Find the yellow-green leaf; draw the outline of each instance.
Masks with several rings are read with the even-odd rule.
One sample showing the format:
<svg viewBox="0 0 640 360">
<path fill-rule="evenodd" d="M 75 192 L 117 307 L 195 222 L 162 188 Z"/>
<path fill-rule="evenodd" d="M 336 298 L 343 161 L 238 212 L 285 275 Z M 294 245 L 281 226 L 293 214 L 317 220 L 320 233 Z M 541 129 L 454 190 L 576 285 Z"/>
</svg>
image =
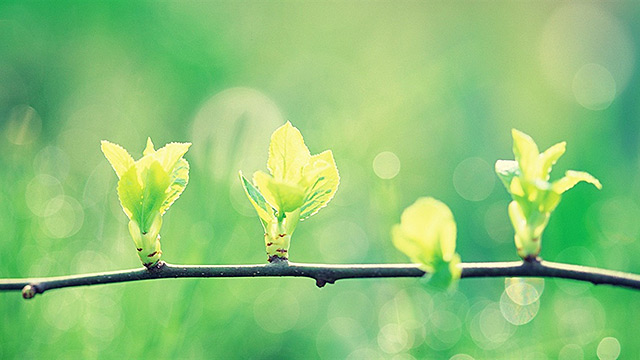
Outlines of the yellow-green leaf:
<svg viewBox="0 0 640 360">
<path fill-rule="evenodd" d="M 119 178 L 128 170 L 134 165 L 134 161 L 132 157 L 125 149 L 118 145 L 104 140 L 101 143 L 101 149 L 103 153 L 109 162 Z"/>
<path fill-rule="evenodd" d="M 548 149 L 539 155 L 539 159 L 538 159 L 540 170 L 539 168 L 540 174 L 537 176 L 544 181 L 548 181 L 553 166 L 561 156 L 565 153 L 566 149 L 566 142 L 563 141 L 552 146 Z"/>
<path fill-rule="evenodd" d="M 294 184 L 299 182 L 302 177 L 302 169 L 308 162 L 311 156 L 309 151 L 305 144 L 302 136 L 298 129 L 292 126 L 289 121 L 272 133 L 269 149 L 269 155 L 267 165 L 273 177 L 278 181 Z"/>
<path fill-rule="evenodd" d="M 132 166 L 121 176 L 117 187 L 117 191 L 120 202 L 123 209 L 128 218 L 139 222 L 141 210 L 142 196 L 142 187 L 139 181 L 136 168 Z"/>
<path fill-rule="evenodd" d="M 587 172 L 570 170 L 566 172 L 564 177 L 556 181 L 552 185 L 552 190 L 557 193 L 561 194 L 570 189 L 578 183 L 584 181 L 593 184 L 597 188 L 601 190 L 602 186 L 598 179 L 597 179 Z"/>
<path fill-rule="evenodd" d="M 278 211 L 278 200 L 269 188 L 268 184 L 272 181 L 273 177 L 266 173 L 262 171 L 256 171 L 253 175 L 253 182 L 257 188 L 259 192 L 270 206 Z"/>
<path fill-rule="evenodd" d="M 277 201 L 278 213 L 280 217 L 285 213 L 294 211 L 301 207 L 304 201 L 305 196 L 305 192 L 303 188 L 295 184 L 291 184 L 274 180 L 276 179 L 271 178 L 267 185 L 269 191 L 273 194 Z"/>
<path fill-rule="evenodd" d="M 303 176 L 306 180 L 307 192 L 306 197 L 302 206 L 300 218 L 303 220 L 315 214 L 333 198 L 338 187 L 340 179 L 337 167 L 331 150 L 327 150 L 319 154 L 312 156 L 309 162 L 303 169 Z"/>
<path fill-rule="evenodd" d="M 155 150 L 154 145 L 150 137 L 148 137 L 145 149 L 143 151 L 143 156 L 144 156 L 155 153 Z"/>
<path fill-rule="evenodd" d="M 140 219 L 139 223 L 144 234 L 150 227 L 153 220 L 160 209 L 167 199 L 170 182 L 170 176 L 163 168 L 158 161 L 153 161 L 149 167 L 143 171 L 142 182 L 143 180 L 143 192 Z"/>
<path fill-rule="evenodd" d="M 517 161 L 513 160 L 498 160 L 495 164 L 495 171 L 501 181 L 508 191 L 510 187 L 511 182 L 514 177 L 519 175 L 520 173 L 519 167 Z"/>
<path fill-rule="evenodd" d="M 512 129 L 513 145 L 513 151 L 515 158 L 519 165 L 521 172 L 525 178 L 533 178 L 537 169 L 537 160 L 539 153 L 537 145 L 529 135 L 515 129 Z"/>
<path fill-rule="evenodd" d="M 180 158 L 172 170 L 170 177 L 170 187 L 168 192 L 168 196 L 160 208 L 161 215 L 164 215 L 171 205 L 177 200 L 184 190 L 189 180 L 189 164 L 184 158 Z"/>
<path fill-rule="evenodd" d="M 434 252 L 432 248 L 426 251 L 421 243 L 413 238 L 405 234 L 400 224 L 397 224 L 392 227 L 392 241 L 395 247 L 409 258 L 412 263 L 421 264 L 423 265 L 423 270 L 429 271 L 433 271 Z"/>
<path fill-rule="evenodd" d="M 303 203 L 305 195 L 304 188 L 294 183 L 289 183 L 278 181 L 273 177 L 261 171 L 254 172 L 253 180 L 257 187 L 268 203 L 269 203 L 278 211 L 278 217 L 282 218 L 286 212 L 291 212 L 300 207 Z"/>
<path fill-rule="evenodd" d="M 160 163 L 163 169 L 167 172 L 172 172 L 177 163 L 188 150 L 192 143 L 177 143 L 173 142 L 175 143 L 170 143 L 159 149 L 155 153 L 155 157 Z"/>
<path fill-rule="evenodd" d="M 393 236 L 394 245 L 412 259 L 420 259 L 425 266 L 432 266 L 434 259 L 440 259 L 448 262 L 452 260 L 455 253 L 456 239 L 456 225 L 450 210 L 444 203 L 432 198 L 420 198 L 402 213 L 400 227 L 394 229 Z"/>
<path fill-rule="evenodd" d="M 264 197 L 257 188 L 246 179 L 240 171 L 239 177 L 240 176 L 243 187 L 248 198 L 258 214 L 258 215 L 263 222 L 263 224 L 268 224 L 274 219 L 275 219 L 273 207 L 266 201 Z"/>
</svg>

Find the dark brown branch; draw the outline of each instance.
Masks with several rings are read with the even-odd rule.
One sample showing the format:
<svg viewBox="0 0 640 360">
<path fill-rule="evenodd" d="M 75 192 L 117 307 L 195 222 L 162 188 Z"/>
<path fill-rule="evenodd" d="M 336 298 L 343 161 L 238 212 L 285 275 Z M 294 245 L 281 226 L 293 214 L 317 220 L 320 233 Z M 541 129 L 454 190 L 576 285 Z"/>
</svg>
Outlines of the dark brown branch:
<svg viewBox="0 0 640 360">
<path fill-rule="evenodd" d="M 114 283 L 165 278 L 266 277 L 308 277 L 316 280 L 317 286 L 321 287 L 328 283 L 333 283 L 339 279 L 363 278 L 421 277 L 426 274 L 415 264 L 355 264 L 335 265 L 290 263 L 284 262 L 255 265 L 172 265 L 161 262 L 158 266 L 149 269 L 143 268 L 130 270 L 56 277 L 20 279 L 0 279 L 0 291 L 22 290 L 24 298 L 30 298 L 39 293 L 58 288 Z M 536 277 L 559 278 L 590 282 L 594 284 L 604 284 L 640 290 L 640 275 L 607 270 L 596 268 L 534 260 L 532 261 L 469 263 L 461 263 L 462 278 L 497 277 Z"/>
</svg>

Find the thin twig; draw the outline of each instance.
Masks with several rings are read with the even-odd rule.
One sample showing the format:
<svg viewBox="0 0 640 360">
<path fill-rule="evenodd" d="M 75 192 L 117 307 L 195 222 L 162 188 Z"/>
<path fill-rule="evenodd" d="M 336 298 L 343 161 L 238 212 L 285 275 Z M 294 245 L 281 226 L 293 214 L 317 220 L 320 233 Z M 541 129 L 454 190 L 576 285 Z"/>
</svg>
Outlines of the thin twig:
<svg viewBox="0 0 640 360">
<path fill-rule="evenodd" d="M 318 288 L 341 279 L 363 278 L 421 277 L 426 274 L 416 264 L 353 264 L 337 265 L 290 263 L 284 261 L 276 263 L 253 265 L 173 265 L 162 262 L 150 269 L 143 268 L 137 269 L 89 274 L 42 278 L 8 279 L 0 279 L 0 291 L 22 290 L 23 297 L 29 298 L 48 290 L 60 288 L 166 278 L 265 277 L 306 277 L 315 279 Z M 594 284 L 604 284 L 640 290 L 640 275 L 582 266 L 534 260 L 532 261 L 465 263 L 460 264 L 463 278 L 498 277 L 536 277 L 559 278 L 590 282 Z"/>
</svg>

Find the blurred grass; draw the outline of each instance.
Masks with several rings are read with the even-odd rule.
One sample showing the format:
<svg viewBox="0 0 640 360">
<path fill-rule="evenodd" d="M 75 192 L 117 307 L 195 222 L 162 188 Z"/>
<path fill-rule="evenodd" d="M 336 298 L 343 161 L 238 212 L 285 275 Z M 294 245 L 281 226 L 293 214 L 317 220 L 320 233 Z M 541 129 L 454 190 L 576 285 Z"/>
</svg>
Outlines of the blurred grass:
<svg viewBox="0 0 640 360">
<path fill-rule="evenodd" d="M 287 119 L 300 129 L 313 153 L 333 149 L 343 181 L 331 205 L 298 227 L 291 247 L 294 262 L 402 262 L 407 260 L 390 245 L 389 228 L 418 196 L 431 195 L 449 204 L 459 225 L 458 248 L 464 261 L 516 259 L 506 212 L 508 197 L 497 180 L 489 190 L 454 182 L 455 175 L 489 185 L 494 160 L 512 158 L 510 132 L 512 126 L 531 134 L 543 148 L 567 139 L 568 151 L 555 170 L 589 170 L 605 184 L 602 192 L 580 186 L 568 193 L 552 218 L 544 238 L 542 257 L 639 273 L 640 246 L 638 161 L 640 116 L 637 58 L 640 7 L 634 2 L 489 2 L 467 3 L 413 2 L 243 2 L 5 2 L 0 5 L 0 228 L 0 277 L 26 277 L 121 269 L 139 266 L 115 192 L 115 179 L 98 147 L 105 138 L 141 152 L 148 135 L 159 145 L 172 141 L 190 141 L 191 183 L 164 220 L 163 257 L 173 263 L 257 263 L 265 261 L 261 227 L 237 181 L 237 169 L 249 174 L 265 167 L 269 134 Z M 537 316 L 527 325 L 511 326 L 497 310 L 505 283 L 497 279 L 461 281 L 457 292 L 446 297 L 411 280 L 347 280 L 318 290 L 312 281 L 297 279 L 222 279 L 218 280 L 167 280 L 54 291 L 27 303 L 15 293 L 0 293 L 0 358 L 396 358 L 447 358 L 463 352 L 477 358 L 566 358 L 571 350 L 593 359 L 601 339 L 610 336 L 619 339 L 622 359 L 640 356 L 634 330 L 640 316 L 638 295 L 632 291 L 547 280 Z M 400 172 L 391 180 L 377 178 L 371 162 L 382 151 L 392 151 L 400 161 Z M 489 165 L 470 174 L 459 163 L 475 157 Z M 597 64 L 606 71 L 583 74 L 584 64 Z"/>
</svg>

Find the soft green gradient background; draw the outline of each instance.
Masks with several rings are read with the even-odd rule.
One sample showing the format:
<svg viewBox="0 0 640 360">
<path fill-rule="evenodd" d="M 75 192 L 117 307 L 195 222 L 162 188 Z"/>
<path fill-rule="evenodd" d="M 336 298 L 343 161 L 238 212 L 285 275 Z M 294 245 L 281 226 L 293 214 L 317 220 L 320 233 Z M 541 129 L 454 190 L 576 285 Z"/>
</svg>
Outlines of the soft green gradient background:
<svg viewBox="0 0 640 360">
<path fill-rule="evenodd" d="M 544 236 L 543 258 L 640 273 L 640 160 L 640 74 L 637 69 L 640 46 L 640 6 L 635 2 L 425 2 L 235 3 L 149 1 L 126 3 L 2 2 L 0 15 L 0 277 L 29 277 L 124 269 L 140 266 L 115 194 L 116 177 L 99 150 L 100 139 L 118 142 L 139 157 L 148 135 L 159 145 L 172 141 L 190 141 L 191 184 L 165 217 L 163 240 L 164 260 L 184 264 L 260 263 L 265 261 L 262 229 L 237 181 L 237 172 L 265 169 L 269 134 L 287 119 L 301 130 L 313 154 L 332 148 L 343 180 L 331 205 L 298 227 L 290 250 L 293 261 L 338 263 L 406 262 L 406 258 L 392 247 L 388 231 L 403 209 L 420 196 L 431 195 L 450 205 L 458 223 L 458 250 L 464 261 L 516 260 L 506 208 L 509 198 L 491 170 L 495 159 L 512 158 L 510 129 L 514 127 L 531 134 L 543 148 L 567 139 L 568 151 L 556 168 L 556 177 L 567 169 L 588 170 L 604 183 L 602 192 L 582 184 L 565 195 Z M 345 280 L 318 290 L 310 279 L 215 279 L 211 280 L 167 280 L 56 290 L 26 302 L 16 293 L 0 293 L 0 358 L 198 358 L 447 359 L 461 352 L 477 358 L 592 359 L 602 338 L 617 337 L 623 359 L 639 358 L 640 293 L 630 290 L 548 279 L 536 318 L 518 328 L 504 321 L 498 306 L 505 287 L 502 279 L 463 280 L 451 296 L 423 287 L 415 279 Z M 383 150 L 397 154 L 401 171 L 391 180 L 380 179 L 373 170 L 373 159 Z"/>
</svg>

